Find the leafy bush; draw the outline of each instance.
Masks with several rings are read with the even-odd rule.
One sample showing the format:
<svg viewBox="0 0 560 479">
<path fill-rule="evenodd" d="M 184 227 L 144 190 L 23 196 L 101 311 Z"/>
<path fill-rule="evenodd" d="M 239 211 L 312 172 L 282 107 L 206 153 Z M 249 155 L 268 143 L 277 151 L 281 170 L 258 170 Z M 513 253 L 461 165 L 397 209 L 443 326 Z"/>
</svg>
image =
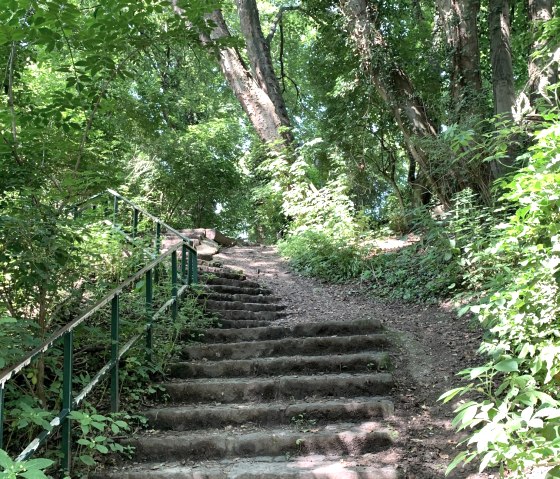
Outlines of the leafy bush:
<svg viewBox="0 0 560 479">
<path fill-rule="evenodd" d="M 515 212 L 504 222 L 497 225 L 492 235 L 488 235 L 485 242 L 473 242 L 472 248 L 466 250 L 462 261 L 465 268 L 465 281 L 476 294 L 471 305 L 462 308 L 461 313 L 470 311 L 476 315 L 488 331 L 480 350 L 486 359 L 485 365 L 461 372 L 469 384 L 446 393 L 442 398 L 446 401 L 468 393 L 475 399 L 458 405 L 454 426 L 472 430 L 465 449 L 451 464 L 450 470 L 462 461 L 481 460 L 481 467 L 498 466 L 501 472 L 508 470 L 517 477 L 523 477 L 525 469 L 537 464 L 554 466 L 547 477 L 560 477 L 560 467 L 557 460 L 560 454 L 560 405 L 557 399 L 560 392 L 560 331 L 558 325 L 560 310 L 560 154 L 560 123 L 555 124 L 535 135 L 536 143 L 527 155 L 528 165 L 503 184 L 505 205 Z"/>
<path fill-rule="evenodd" d="M 48 468 L 54 463 L 48 459 L 39 458 L 15 462 L 9 456 L 4 450 L 0 449 L 0 477 L 3 479 L 18 479 L 22 478 L 29 479 L 47 479 L 47 477 L 43 471 Z"/>
<path fill-rule="evenodd" d="M 327 281 L 339 282 L 359 276 L 364 268 L 364 251 L 356 244 L 348 243 L 346 239 L 334 237 L 322 232 L 310 230 L 297 235 L 290 235 L 286 240 L 279 242 L 279 249 L 282 255 L 289 257 L 291 266 L 297 271 L 305 275 L 317 277 Z"/>
</svg>

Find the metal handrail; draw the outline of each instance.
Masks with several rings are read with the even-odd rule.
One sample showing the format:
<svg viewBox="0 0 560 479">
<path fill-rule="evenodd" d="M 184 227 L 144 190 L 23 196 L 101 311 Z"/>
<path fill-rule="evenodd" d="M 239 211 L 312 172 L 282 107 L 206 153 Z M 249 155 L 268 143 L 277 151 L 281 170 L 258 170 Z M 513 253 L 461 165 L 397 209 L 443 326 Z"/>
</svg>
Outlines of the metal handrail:
<svg viewBox="0 0 560 479">
<path fill-rule="evenodd" d="M 107 192 L 114 197 L 126 203 L 130 206 L 135 210 L 140 212 L 145 216 L 149 218 L 157 224 L 159 224 L 183 241 L 185 241 L 189 244 L 188 249 L 196 253 L 196 249 L 191 245 L 191 239 L 185 236 L 178 231 L 167 224 L 160 219 L 151 214 L 131 201 L 124 197 L 114 190 L 110 189 L 107 189 Z"/>
<path fill-rule="evenodd" d="M 64 365 L 63 373 L 62 408 L 50 423 L 50 428 L 43 431 L 19 454 L 15 461 L 26 460 L 53 434 L 56 428 L 62 427 L 62 468 L 70 472 L 71 460 L 71 428 L 69 415 L 106 375 L 111 374 L 111 410 L 116 413 L 119 409 L 119 362 L 132 346 L 140 340 L 143 334 L 137 334 L 119 349 L 120 312 L 119 307 L 119 299 L 124 290 L 128 288 L 141 278 L 145 277 L 145 293 L 146 323 L 143 328 L 146 335 L 147 358 L 151 363 L 151 352 L 153 348 L 153 322 L 171 308 L 173 321 L 177 318 L 179 300 L 190 285 L 198 282 L 197 252 L 188 239 L 156 217 L 150 214 L 113 190 L 107 190 L 115 199 L 115 217 L 118 207 L 117 200 L 122 200 L 134 209 L 135 228 L 139 212 L 156 222 L 156 243 L 158 243 L 162 226 L 180 238 L 181 242 L 174 245 L 147 265 L 121 283 L 74 320 L 61 327 L 39 346 L 33 350 L 14 366 L 0 371 L 0 448 L 3 447 L 4 402 L 6 383 L 41 355 L 50 350 L 60 340 L 64 341 L 63 356 Z M 74 330 L 111 302 L 111 360 L 103 366 L 75 398 L 72 393 L 73 341 Z M 157 267 L 171 256 L 171 298 L 162 305 L 156 313 L 152 312 L 153 296 L 153 283 L 157 281 Z M 181 268 L 179 281 L 178 254 L 181 249 Z M 83 205 L 90 200 L 98 198 L 100 194 L 85 200 L 77 206 Z M 159 243 L 157 249 L 159 255 Z"/>
</svg>

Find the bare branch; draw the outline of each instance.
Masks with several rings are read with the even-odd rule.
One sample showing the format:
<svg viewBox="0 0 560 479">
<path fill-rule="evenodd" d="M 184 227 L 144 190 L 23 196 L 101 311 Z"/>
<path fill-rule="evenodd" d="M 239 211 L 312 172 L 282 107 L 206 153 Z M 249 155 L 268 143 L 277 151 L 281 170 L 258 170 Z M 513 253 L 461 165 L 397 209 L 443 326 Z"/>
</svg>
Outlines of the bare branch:
<svg viewBox="0 0 560 479">
<path fill-rule="evenodd" d="M 14 102 L 13 86 L 14 74 L 14 66 L 17 49 L 15 42 L 12 42 L 9 58 L 8 69 L 8 101 L 11 117 L 11 125 L 13 145 L 12 149 L 14 157 L 18 164 L 22 164 L 18 151 L 17 126 Z"/>
<path fill-rule="evenodd" d="M 265 41 L 269 46 L 275 34 L 279 24 L 281 24 L 284 13 L 290 11 L 300 10 L 302 6 L 299 5 L 295 6 L 286 6 L 280 7 L 275 20 L 273 23 L 269 33 L 265 40 Z"/>
</svg>

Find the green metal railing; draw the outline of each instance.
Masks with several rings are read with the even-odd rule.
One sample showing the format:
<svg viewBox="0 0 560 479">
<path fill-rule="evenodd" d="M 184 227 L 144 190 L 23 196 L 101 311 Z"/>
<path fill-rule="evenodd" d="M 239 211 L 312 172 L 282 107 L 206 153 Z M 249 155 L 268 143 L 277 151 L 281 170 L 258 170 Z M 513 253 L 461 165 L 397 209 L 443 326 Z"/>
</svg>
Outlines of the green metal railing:
<svg viewBox="0 0 560 479">
<path fill-rule="evenodd" d="M 41 445 L 59 429 L 61 428 L 62 468 L 70 472 L 72 437 L 70 414 L 106 376 L 110 374 L 110 404 L 112 412 L 119 412 L 119 361 L 144 335 L 147 352 L 147 361 L 151 363 L 153 346 L 153 326 L 160 316 L 171 310 L 172 319 L 177 320 L 179 300 L 190 286 L 198 282 L 198 274 L 197 253 L 190 240 L 179 232 L 113 190 L 108 191 L 90 198 L 72 208 L 74 216 L 79 215 L 86 203 L 102 198 L 104 194 L 109 194 L 113 201 L 113 225 L 118 228 L 117 219 L 120 202 L 132 208 L 132 238 L 137 235 L 140 216 L 144 216 L 155 223 L 155 245 L 157 257 L 139 271 L 121 283 L 77 318 L 55 332 L 48 340 L 32 351 L 16 365 L 0 372 L 0 450 L 3 446 L 4 405 L 6 384 L 42 355 L 63 343 L 63 364 L 62 407 L 50 424 L 50 428 L 42 431 L 17 457 L 15 461 L 22 461 L 30 458 Z M 72 381 L 73 375 L 74 333 L 77 328 L 109 304 L 111 305 L 110 347 L 110 360 L 95 375 L 92 379 L 77 395 L 73 394 Z M 120 330 L 120 297 L 125 290 L 134 286 L 140 280 L 145 280 L 145 322 L 140 333 L 136 334 L 125 343 L 121 345 Z M 157 311 L 153 311 L 154 291 L 159 269 L 165 261 L 170 261 L 171 277 L 171 296 Z M 160 250 L 162 229 L 174 235 L 180 241 L 161 255 Z M 179 272 L 179 253 L 181 258 L 181 267 Z"/>
</svg>

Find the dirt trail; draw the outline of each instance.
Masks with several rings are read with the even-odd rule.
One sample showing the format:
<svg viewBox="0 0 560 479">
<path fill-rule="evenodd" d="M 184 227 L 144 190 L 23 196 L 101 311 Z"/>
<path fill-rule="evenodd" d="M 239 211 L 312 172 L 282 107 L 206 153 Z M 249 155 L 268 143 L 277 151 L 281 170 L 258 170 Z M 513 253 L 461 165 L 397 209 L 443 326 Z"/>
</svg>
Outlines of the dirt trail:
<svg viewBox="0 0 560 479">
<path fill-rule="evenodd" d="M 475 352 L 480 342 L 480 332 L 473 330 L 465 319 L 458 318 L 445 308 L 436 306 L 420 306 L 403 303 L 391 303 L 377 299 L 367 294 L 367 289 L 361 284 L 330 285 L 292 273 L 286 261 L 280 258 L 274 247 L 229 247 L 213 258 L 226 266 L 241 269 L 251 278 L 269 287 L 287 306 L 287 317 L 276 321 L 275 325 L 290 325 L 309 322 L 374 318 L 382 321 L 391 333 L 395 346 L 391 352 L 396 389 L 392 395 L 395 401 L 395 414 L 389 422 L 399 432 L 399 441 L 390 453 L 391 459 L 400 466 L 406 479 L 443 479 L 446 466 L 456 454 L 455 445 L 460 438 L 451 429 L 452 406 L 438 404 L 437 398 L 444 392 L 458 385 L 457 372 L 477 362 Z M 490 479 L 498 476 L 490 474 L 479 474 L 474 465 L 466 469 L 458 469 L 447 477 L 453 479 Z"/>
</svg>

